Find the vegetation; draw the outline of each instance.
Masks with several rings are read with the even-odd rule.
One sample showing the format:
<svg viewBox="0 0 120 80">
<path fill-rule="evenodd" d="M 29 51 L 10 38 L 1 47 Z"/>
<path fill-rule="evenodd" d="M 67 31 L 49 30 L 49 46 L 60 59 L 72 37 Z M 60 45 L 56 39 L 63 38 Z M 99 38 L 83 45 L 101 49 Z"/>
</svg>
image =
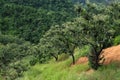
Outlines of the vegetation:
<svg viewBox="0 0 120 80">
<path fill-rule="evenodd" d="M 81 47 L 85 45 L 90 45 L 91 47 L 91 52 L 87 55 L 89 55 L 89 59 L 91 67 L 95 69 L 96 69 L 100 66 L 99 61 L 100 59 L 101 61 L 102 57 L 99 57 L 100 53 L 101 53 L 102 49 L 106 48 L 112 45 L 112 42 L 115 36 L 117 36 L 119 32 L 117 30 L 118 26 L 114 27 L 114 24 L 112 23 L 119 24 L 115 21 L 114 23 L 114 20 L 111 21 L 111 19 L 113 19 L 119 20 L 119 15 L 115 18 L 116 15 L 113 15 L 117 12 L 112 11 L 113 9 L 109 8 L 112 9 L 109 11 L 108 12 L 109 7 L 114 7 L 114 9 L 119 7 L 119 6 L 117 7 L 117 5 L 118 4 L 112 4 L 108 6 L 107 6 L 108 8 L 106 9 L 106 6 L 100 7 L 94 4 L 92 6 L 89 2 L 85 7 L 85 8 L 80 7 L 77 9 L 82 11 L 79 11 L 80 15 L 81 16 L 75 19 L 71 22 L 68 22 L 64 24 L 60 25 L 53 26 L 50 30 L 46 32 L 46 33 L 43 37 L 43 39 L 41 39 L 40 44 L 41 48 L 38 50 L 43 50 L 42 54 L 46 54 L 46 51 L 48 54 L 51 54 L 52 53 L 52 56 L 54 55 L 54 57 L 58 54 L 59 56 L 59 53 L 67 53 L 71 55 L 73 59 L 73 64 L 75 63 L 74 54 L 73 54 L 76 47 Z M 49 48 L 47 49 L 46 49 L 46 47 L 43 47 L 43 44 Z M 55 55 L 52 52 L 54 51 L 57 51 Z M 49 52 L 51 49 L 52 51 L 49 53 Z M 113 12 L 111 13 L 110 11 L 111 11 Z M 116 7 L 113 6 L 115 6 L 116 5 Z M 54 49 L 53 51 L 52 49 Z"/>
<path fill-rule="evenodd" d="M 108 76 L 103 76 L 102 80 L 108 80 L 112 79 L 119 80 L 115 76 L 118 76 L 120 71 L 118 67 L 116 67 L 120 65 L 114 63 L 110 65 L 101 67 L 102 64 L 99 61 L 105 57 L 100 57 L 103 49 L 111 46 L 120 44 L 120 8 L 120 4 L 119 0 L 114 1 L 110 0 L 111 1 L 101 0 L 103 1 L 97 0 L 0 0 L 0 79 L 5 80 L 39 80 L 37 79 L 46 80 L 97 80 L 101 79 L 103 73 L 111 72 L 109 73 L 115 77 L 108 78 Z M 85 64 L 78 65 L 74 65 L 77 59 L 82 56 L 88 57 L 89 65 Z M 97 71 L 92 74 L 88 76 L 85 72 L 91 68 Z M 115 68 L 118 74 L 112 70 Z M 83 75 L 87 75 L 87 77 L 83 78 Z M 95 77 L 94 74 L 98 74 Z M 54 62 L 53 57 L 55 60 Z"/>
<path fill-rule="evenodd" d="M 86 64 L 76 65 L 70 66 L 71 59 L 69 57 L 68 59 L 55 63 L 57 62 L 53 62 L 53 60 L 49 61 L 51 62 L 47 64 L 36 64 L 35 66 L 31 67 L 31 69 L 24 73 L 24 77 L 18 79 L 23 80 L 40 80 L 38 79 L 47 80 L 62 80 L 60 79 L 67 80 L 102 80 L 100 79 L 105 80 L 110 80 L 114 79 L 115 80 L 119 80 L 120 77 L 119 76 L 120 72 L 119 65 L 120 67 L 119 63 L 112 63 L 106 66 L 104 66 L 100 67 L 97 71 L 91 72 L 89 72 L 90 67 L 89 66 L 89 65 L 85 63 Z M 76 58 L 80 56 L 80 53 L 76 53 L 80 51 L 76 51 L 75 54 L 76 54 L 75 56 Z M 84 53 L 85 48 L 81 49 Z"/>
<path fill-rule="evenodd" d="M 114 45 L 116 45 L 120 44 L 120 35 L 119 35 L 115 37 L 114 40 Z"/>
<path fill-rule="evenodd" d="M 66 80 L 79 80 L 80 73 L 83 71 L 85 71 L 89 69 L 89 65 L 87 63 L 80 65 L 71 66 L 71 61 L 72 61 L 70 57 L 67 57 L 69 58 L 65 58 L 67 59 L 62 61 L 57 61 L 57 62 L 52 59 L 48 62 L 50 63 L 44 64 L 36 64 L 36 65 L 31 67 L 29 71 L 28 69 L 28 71 L 24 73 L 24 77 L 18 79 L 23 80 L 40 80 L 38 79 L 47 80 L 63 80 L 61 79 Z M 83 48 L 79 50 L 77 50 L 79 49 L 75 50 L 75 58 L 77 59 L 81 56 L 83 56 L 78 52 L 81 51 L 82 51 L 82 54 L 85 54 L 86 50 L 85 52 L 86 47 Z M 61 57 L 61 56 L 62 55 L 58 56 Z"/>
<path fill-rule="evenodd" d="M 49 27 L 56 24 L 60 24 L 62 23 L 70 20 L 74 17 L 76 16 L 74 11 L 72 3 L 66 0 L 67 1 L 61 0 L 63 1 L 57 1 L 51 0 L 49 3 L 49 0 L 44 1 L 42 0 L 31 0 L 27 1 L 15 0 L 2 0 L 0 7 L 1 5 L 0 11 L 1 9 L 0 16 L 0 29 L 2 34 L 9 34 L 16 35 L 23 38 L 28 41 L 32 42 L 33 43 L 38 43 L 40 38 L 41 38 L 44 33 L 49 29 L 51 28 Z M 55 4 L 56 4 L 57 2 L 57 5 L 52 5 Z M 47 5 L 48 4 L 50 5 Z M 69 11 L 71 12 L 68 12 Z"/>
</svg>

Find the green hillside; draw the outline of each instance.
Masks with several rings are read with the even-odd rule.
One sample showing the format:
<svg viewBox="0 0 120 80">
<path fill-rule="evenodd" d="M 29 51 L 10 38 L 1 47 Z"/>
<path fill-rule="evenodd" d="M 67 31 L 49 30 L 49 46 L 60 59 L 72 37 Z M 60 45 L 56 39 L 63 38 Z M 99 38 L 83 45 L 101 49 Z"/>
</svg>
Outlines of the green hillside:
<svg viewBox="0 0 120 80">
<path fill-rule="evenodd" d="M 102 1 L 94 0 L 55 0 L 0 0 L 0 80 L 119 80 L 120 78 L 118 75 L 120 74 L 119 62 L 112 63 L 108 65 L 103 65 L 102 62 L 100 64 L 101 59 L 104 63 L 104 56 L 101 56 L 102 50 L 109 47 L 120 44 L 120 4 L 119 0 L 113 1 L 106 0 Z M 87 63 L 80 64 L 75 63 L 81 58 L 79 57 L 84 57 L 88 59 Z M 107 1 L 110 4 L 105 5 Z"/>
<path fill-rule="evenodd" d="M 23 77 L 15 80 L 119 80 L 120 78 L 120 67 L 119 69 L 120 65 L 119 63 L 113 63 L 106 66 L 104 66 L 100 68 L 96 71 L 92 70 L 90 70 L 90 68 L 87 61 L 87 63 L 78 64 L 74 65 L 71 65 L 72 59 L 71 61 L 71 57 L 67 58 L 68 59 L 61 61 L 59 58 L 59 61 L 55 62 L 52 58 L 49 63 L 45 64 L 36 64 L 36 65 L 31 67 L 28 71 L 23 73 Z M 87 51 L 88 53 L 88 47 L 84 48 L 80 50 L 76 49 L 75 52 L 76 61 L 81 55 L 82 57 L 82 54 L 86 54 Z M 63 55 L 62 55 L 59 57 L 63 59 Z M 82 53 L 79 53 L 80 52 Z"/>
<path fill-rule="evenodd" d="M 20 37 L 20 38 L 24 38 L 24 39 L 33 43 L 38 43 L 39 41 L 39 40 L 46 31 L 50 29 L 50 26 L 58 24 L 61 24 L 67 21 L 69 21 L 76 16 L 76 13 L 74 12 L 72 3 L 68 1 L 57 1 L 51 0 L 50 2 L 46 0 L 45 1 L 41 0 L 35 0 L 37 1 L 29 0 L 1 0 L 0 3 L 1 4 L 0 7 L 1 7 L 0 10 L 0 29 L 2 34 L 7 34 L 16 35 Z M 55 4 L 57 5 L 54 5 Z"/>
</svg>

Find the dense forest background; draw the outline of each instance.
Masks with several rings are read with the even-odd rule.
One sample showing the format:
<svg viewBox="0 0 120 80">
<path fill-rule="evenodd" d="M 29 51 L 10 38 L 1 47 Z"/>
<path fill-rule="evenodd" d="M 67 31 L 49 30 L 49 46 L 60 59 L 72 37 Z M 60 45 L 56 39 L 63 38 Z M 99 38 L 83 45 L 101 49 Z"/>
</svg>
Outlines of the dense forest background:
<svg viewBox="0 0 120 80">
<path fill-rule="evenodd" d="M 2 80 L 14 80 L 19 77 L 21 77 L 23 72 L 28 70 L 31 66 L 36 64 L 37 63 L 47 63 L 50 59 L 54 57 L 57 62 L 58 58 L 58 55 L 65 54 L 71 55 L 73 60 L 73 64 L 75 63 L 74 50 L 78 47 L 80 48 L 86 45 L 90 45 L 92 52 L 94 48 L 94 50 L 93 54 L 88 54 L 89 56 L 90 66 L 96 70 L 99 66 L 98 61 L 101 50 L 105 48 L 110 46 L 119 44 L 120 42 L 120 5 L 119 0 L 115 0 L 118 2 L 116 3 L 115 1 L 111 0 L 89 0 L 91 1 L 85 0 L 0 0 L 0 74 L 4 79 Z M 96 63 L 92 62 L 96 60 Z"/>
<path fill-rule="evenodd" d="M 58 1 L 50 0 L 52 1 L 46 0 L 47 1 L 39 0 L 21 0 L 4 0 L 2 1 L 1 2 L 1 14 L 1 18 L 0 22 L 2 27 L 0 29 L 2 34 L 7 34 L 16 35 L 20 37 L 25 39 L 26 41 L 30 41 L 32 43 L 38 43 L 40 38 L 50 27 L 51 26 L 56 24 L 60 24 L 64 22 L 68 21 L 77 15 L 74 14 L 73 6 L 72 3 L 71 3 L 67 1 L 62 0 Z"/>
</svg>

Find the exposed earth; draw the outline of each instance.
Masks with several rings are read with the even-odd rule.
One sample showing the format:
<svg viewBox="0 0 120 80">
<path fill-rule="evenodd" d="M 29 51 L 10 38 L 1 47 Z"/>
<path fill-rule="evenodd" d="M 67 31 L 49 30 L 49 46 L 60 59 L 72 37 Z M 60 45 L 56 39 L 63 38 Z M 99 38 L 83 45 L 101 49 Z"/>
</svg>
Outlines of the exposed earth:
<svg viewBox="0 0 120 80">
<path fill-rule="evenodd" d="M 105 64 L 105 65 L 110 63 L 113 62 L 120 62 L 120 45 L 116 46 L 113 46 L 105 49 L 104 48 L 101 54 L 101 56 L 104 56 L 105 61 L 102 63 Z M 80 64 L 88 62 L 88 58 L 86 57 L 83 57 L 79 58 L 76 62 L 76 64 Z"/>
</svg>

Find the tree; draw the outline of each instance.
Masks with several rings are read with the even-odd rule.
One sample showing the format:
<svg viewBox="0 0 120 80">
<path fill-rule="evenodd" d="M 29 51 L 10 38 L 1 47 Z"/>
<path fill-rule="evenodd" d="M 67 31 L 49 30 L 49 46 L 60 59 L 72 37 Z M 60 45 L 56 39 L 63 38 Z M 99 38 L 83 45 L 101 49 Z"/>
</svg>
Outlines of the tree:
<svg viewBox="0 0 120 80">
<path fill-rule="evenodd" d="M 101 10 L 105 9 L 104 10 L 106 9 L 104 8 L 99 8 L 101 9 L 96 8 L 99 7 L 95 5 L 91 5 L 89 4 L 86 10 L 86 14 L 81 15 L 80 19 L 81 21 L 81 27 L 83 27 L 82 30 L 82 32 L 80 36 L 82 37 L 81 40 L 84 44 L 89 44 L 91 47 L 91 51 L 88 58 L 89 58 L 89 60 L 90 64 L 93 69 L 98 69 L 99 65 L 100 66 L 99 62 L 101 58 L 100 59 L 100 55 L 103 49 L 108 47 L 112 45 L 112 41 L 114 36 L 114 33 L 115 31 L 113 27 L 110 23 L 111 23 L 109 14 L 104 14 Z M 91 17 L 89 19 L 84 16 L 86 15 L 90 15 Z M 88 10 L 90 11 L 87 11 Z"/>
<path fill-rule="evenodd" d="M 103 49 L 108 47 L 112 45 L 113 37 L 114 39 L 115 35 L 116 27 L 113 26 L 116 25 L 111 22 L 111 15 L 109 11 L 109 5 L 106 10 L 106 7 L 107 6 L 101 6 L 103 7 L 98 6 L 95 4 L 90 4 L 88 3 L 85 7 L 81 7 L 82 10 L 80 14 L 80 17 L 76 18 L 70 22 L 67 22 L 61 25 L 58 25 L 51 27 L 51 29 L 46 32 L 46 33 L 43 37 L 43 41 L 44 41 L 42 45 L 40 44 L 42 43 L 38 44 L 42 46 L 44 45 L 45 46 L 46 44 L 46 47 L 44 47 L 45 51 L 47 49 L 48 51 L 43 52 L 45 53 L 52 54 L 52 57 L 54 53 L 51 53 L 55 50 L 57 50 L 57 55 L 61 53 L 67 53 L 71 55 L 73 60 L 73 65 L 75 62 L 74 54 L 74 50 L 77 46 L 78 47 L 85 45 L 90 45 L 91 49 L 91 52 L 88 54 L 90 65 L 93 69 L 98 69 L 98 68 L 100 65 L 99 61 L 101 60 L 100 53 L 101 55 L 102 49 Z M 114 17 L 112 17 L 112 20 L 117 19 L 114 14 Z M 116 10 L 113 12 L 115 15 Z M 116 23 L 115 20 L 114 23 Z M 41 42 L 41 40 L 39 41 Z M 43 50 L 42 48 L 41 50 Z M 49 51 L 50 49 L 50 53 Z"/>
<path fill-rule="evenodd" d="M 57 55 L 64 53 L 66 53 L 72 56 L 73 62 L 73 64 L 75 64 L 75 60 L 74 53 L 75 48 L 79 46 L 80 44 L 80 35 L 79 37 L 81 29 L 79 26 L 77 26 L 70 22 L 69 22 L 67 23 L 66 23 L 62 25 L 58 25 L 51 27 L 52 28 L 48 31 L 47 32 L 43 37 L 44 38 L 40 40 L 40 44 L 38 45 L 41 45 L 42 48 L 41 51 L 44 51 L 44 54 L 51 54 L 57 61 Z"/>
<path fill-rule="evenodd" d="M 2 63 L 4 67 L 5 64 L 6 66 L 10 64 L 9 63 L 19 60 L 20 60 L 24 57 L 30 55 L 28 52 L 28 51 L 31 46 L 31 44 L 30 43 L 25 41 L 22 39 L 20 39 L 16 37 L 14 37 L 10 35 L 4 35 L 0 34 L 0 48 L 1 46 L 0 51 L 0 63 Z"/>
<path fill-rule="evenodd" d="M 57 26 L 52 27 L 48 32 L 47 30 L 47 33 L 43 36 L 44 37 L 40 39 L 40 42 L 38 48 L 39 46 L 40 51 L 39 55 L 43 54 L 45 56 L 43 57 L 49 56 L 53 56 L 57 62 L 58 59 L 58 55 L 62 53 L 63 53 L 64 49 L 63 51 L 64 46 L 63 48 L 64 44 L 64 43 L 59 40 L 59 36 L 61 33 L 60 29 L 59 31 L 58 28 L 61 29 Z M 41 59 L 41 56 L 40 57 Z"/>
</svg>

